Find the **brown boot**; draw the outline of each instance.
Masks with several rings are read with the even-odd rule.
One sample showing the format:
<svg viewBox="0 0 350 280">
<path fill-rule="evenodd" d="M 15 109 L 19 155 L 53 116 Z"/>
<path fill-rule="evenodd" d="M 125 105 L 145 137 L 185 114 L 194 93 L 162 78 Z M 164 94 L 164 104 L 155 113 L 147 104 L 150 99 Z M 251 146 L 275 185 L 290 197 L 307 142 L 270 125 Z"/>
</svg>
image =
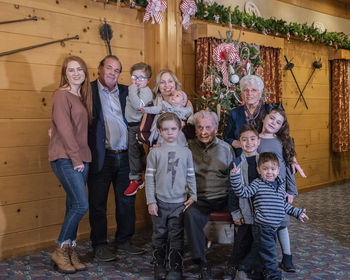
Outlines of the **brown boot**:
<svg viewBox="0 0 350 280">
<path fill-rule="evenodd" d="M 82 271 L 87 269 L 86 265 L 80 262 L 78 254 L 75 246 L 71 246 L 69 247 L 70 251 L 70 259 L 72 264 L 76 271 Z"/>
<path fill-rule="evenodd" d="M 62 248 L 58 245 L 54 252 L 52 254 L 51 258 L 54 264 L 54 268 L 58 270 L 59 272 L 68 274 L 75 273 L 76 269 L 72 266 L 69 255 L 69 249 L 70 245 L 68 244 L 64 244 Z"/>
</svg>

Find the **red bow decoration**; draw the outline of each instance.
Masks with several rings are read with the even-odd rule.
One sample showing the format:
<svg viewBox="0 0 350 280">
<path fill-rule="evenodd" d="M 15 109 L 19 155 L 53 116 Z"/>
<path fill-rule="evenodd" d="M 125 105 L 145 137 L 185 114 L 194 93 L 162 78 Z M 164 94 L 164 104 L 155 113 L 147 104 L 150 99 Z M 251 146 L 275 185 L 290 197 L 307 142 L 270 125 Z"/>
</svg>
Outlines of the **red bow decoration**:
<svg viewBox="0 0 350 280">
<path fill-rule="evenodd" d="M 160 13 L 164 13 L 167 7 L 167 3 L 166 1 L 156 0 L 149 0 L 147 5 L 145 14 L 143 20 L 144 22 L 147 21 L 151 18 L 152 18 L 152 24 L 156 23 L 155 22 L 159 23 L 162 22 L 163 18 L 162 14 Z"/>
<path fill-rule="evenodd" d="M 223 83 L 228 87 L 229 87 L 231 83 L 228 79 L 227 67 L 226 62 L 226 58 L 230 64 L 237 62 L 235 63 L 240 63 L 239 51 L 237 45 L 237 49 L 232 43 L 220 43 L 213 51 L 213 59 L 216 64 L 217 64 L 217 69 L 220 70 L 223 76 Z"/>
<path fill-rule="evenodd" d="M 182 24 L 185 30 L 186 30 L 189 28 L 190 22 L 190 16 L 194 16 L 196 14 L 197 10 L 197 6 L 194 0 L 184 0 L 180 6 L 180 8 L 182 12 L 183 19 Z"/>
</svg>

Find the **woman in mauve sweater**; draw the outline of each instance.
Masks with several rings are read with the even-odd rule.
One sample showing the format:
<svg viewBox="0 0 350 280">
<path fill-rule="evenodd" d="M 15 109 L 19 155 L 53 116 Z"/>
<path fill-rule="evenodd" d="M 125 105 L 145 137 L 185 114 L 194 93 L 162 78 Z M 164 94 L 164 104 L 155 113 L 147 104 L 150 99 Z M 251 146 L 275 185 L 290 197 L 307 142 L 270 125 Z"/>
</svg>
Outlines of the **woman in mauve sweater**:
<svg viewBox="0 0 350 280">
<path fill-rule="evenodd" d="M 81 219 L 88 210 L 88 201 L 85 186 L 88 170 L 88 164 L 91 160 L 91 154 L 87 143 L 88 125 L 92 117 L 92 104 L 90 83 L 86 64 L 80 57 L 70 56 L 63 61 L 60 86 L 54 93 L 51 118 L 52 119 L 50 141 L 48 149 L 49 159 L 52 169 L 66 193 L 66 211 L 63 224 L 58 238 L 56 242 L 57 246 L 51 257 L 54 267 L 63 273 L 73 273 L 77 271 L 86 269 L 86 266 L 80 262 L 76 250 L 76 238 L 78 226 Z"/>
</svg>

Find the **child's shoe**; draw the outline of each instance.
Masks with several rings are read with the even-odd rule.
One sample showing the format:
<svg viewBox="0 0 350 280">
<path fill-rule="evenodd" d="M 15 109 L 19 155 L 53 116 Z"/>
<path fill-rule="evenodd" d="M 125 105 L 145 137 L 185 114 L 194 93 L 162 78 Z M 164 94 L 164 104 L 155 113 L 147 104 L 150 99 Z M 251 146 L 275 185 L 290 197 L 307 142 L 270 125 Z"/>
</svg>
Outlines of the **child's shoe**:
<svg viewBox="0 0 350 280">
<path fill-rule="evenodd" d="M 127 189 L 124 191 L 124 195 L 129 196 L 135 195 L 138 190 L 143 188 L 144 186 L 144 184 L 142 180 L 138 180 L 138 181 L 131 180 L 129 185 Z"/>
<path fill-rule="evenodd" d="M 161 247 L 159 248 L 154 248 L 153 253 L 153 260 L 152 260 L 154 271 L 154 280 L 164 280 L 166 276 L 165 259 L 165 255 L 166 253 L 165 248 Z"/>
<path fill-rule="evenodd" d="M 168 263 L 169 267 L 169 271 L 167 275 L 166 280 L 181 280 L 182 278 L 183 257 L 181 250 L 177 249 L 170 249 L 168 260 L 170 261 Z"/>
<path fill-rule="evenodd" d="M 281 263 L 279 265 L 280 268 L 287 272 L 296 272 L 296 269 L 293 263 L 292 259 L 292 255 L 283 254 L 283 257 Z"/>
</svg>

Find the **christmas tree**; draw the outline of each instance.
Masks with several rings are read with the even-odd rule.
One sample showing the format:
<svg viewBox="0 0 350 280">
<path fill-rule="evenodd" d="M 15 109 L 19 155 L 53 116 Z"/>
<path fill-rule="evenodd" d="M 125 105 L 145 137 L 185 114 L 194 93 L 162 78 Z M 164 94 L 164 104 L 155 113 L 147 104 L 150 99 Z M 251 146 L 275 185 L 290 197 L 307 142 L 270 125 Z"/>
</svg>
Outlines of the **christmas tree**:
<svg viewBox="0 0 350 280">
<path fill-rule="evenodd" d="M 201 89 L 197 101 L 197 106 L 199 110 L 205 109 L 216 112 L 219 118 L 219 124 L 218 137 L 222 136 L 228 117 L 229 112 L 235 107 L 242 104 L 241 97 L 241 92 L 239 86 L 239 82 L 244 75 L 254 75 L 263 76 L 263 65 L 258 46 L 247 44 L 239 41 L 239 35 L 237 40 L 233 40 L 233 32 L 231 27 L 226 33 L 226 38 L 223 38 L 220 33 L 220 42 L 213 51 L 213 58 L 214 64 L 203 70 L 203 81 L 201 85 Z"/>
</svg>

